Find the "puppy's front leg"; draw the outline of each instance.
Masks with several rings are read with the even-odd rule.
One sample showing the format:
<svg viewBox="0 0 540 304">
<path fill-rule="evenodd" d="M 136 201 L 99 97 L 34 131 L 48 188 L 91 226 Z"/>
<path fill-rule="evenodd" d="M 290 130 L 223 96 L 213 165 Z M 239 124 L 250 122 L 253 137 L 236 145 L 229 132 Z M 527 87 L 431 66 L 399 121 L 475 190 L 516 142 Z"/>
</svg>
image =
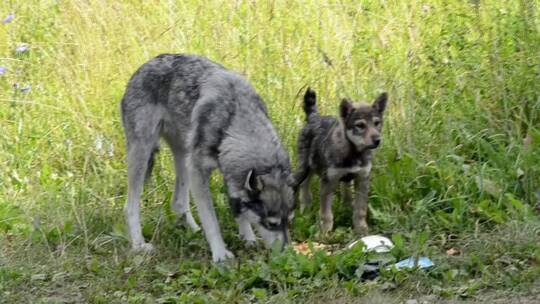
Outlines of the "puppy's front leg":
<svg viewBox="0 0 540 304">
<path fill-rule="evenodd" d="M 320 196 L 320 222 L 321 230 L 322 234 L 326 234 L 332 230 L 333 224 L 333 217 L 332 208 L 333 194 L 336 188 L 337 182 L 331 180 L 326 177 L 321 177 Z"/>
<path fill-rule="evenodd" d="M 312 197 L 311 192 L 309 188 L 310 184 L 310 175 L 308 175 L 305 180 L 304 180 L 300 186 L 299 194 L 300 206 L 300 214 L 303 214 L 304 210 L 306 207 L 311 205 L 312 201 Z"/>
<path fill-rule="evenodd" d="M 356 234 L 363 235 L 367 235 L 368 231 L 368 225 L 366 220 L 368 205 L 368 197 L 370 185 L 369 172 L 368 174 L 360 175 L 355 178 L 354 183 L 355 192 L 355 196 L 353 204 L 353 220 L 354 230 Z"/>
<path fill-rule="evenodd" d="M 212 252 L 212 258 L 214 262 L 218 262 L 223 261 L 229 258 L 234 258 L 234 255 L 229 251 L 227 249 L 222 237 L 218 221 L 212 201 L 208 182 L 210 174 L 209 174 L 208 170 L 203 170 L 190 166 L 189 172 L 191 182 L 192 180 L 191 190 L 193 197 L 196 203 L 201 223 Z M 198 162 L 192 161 L 193 164 Z"/>
</svg>

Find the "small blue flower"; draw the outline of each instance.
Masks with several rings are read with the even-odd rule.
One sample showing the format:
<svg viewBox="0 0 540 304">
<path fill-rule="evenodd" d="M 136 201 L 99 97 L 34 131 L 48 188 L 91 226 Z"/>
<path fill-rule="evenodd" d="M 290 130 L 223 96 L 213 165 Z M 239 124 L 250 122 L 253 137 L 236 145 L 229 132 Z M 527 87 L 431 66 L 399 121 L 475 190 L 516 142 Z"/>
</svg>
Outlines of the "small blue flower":
<svg viewBox="0 0 540 304">
<path fill-rule="evenodd" d="M 14 15 L 15 14 L 11 13 L 9 14 L 2 20 L 2 24 L 6 24 L 10 22 L 14 19 Z"/>
<path fill-rule="evenodd" d="M 0 75 L 3 75 L 7 72 L 7 68 L 2 66 L 0 66 Z"/>
<path fill-rule="evenodd" d="M 28 44 L 24 43 L 19 45 L 18 45 L 15 50 L 16 53 L 23 53 L 28 51 L 29 49 L 29 48 Z"/>
<path fill-rule="evenodd" d="M 21 91 L 21 92 L 26 94 L 27 93 L 29 92 L 32 87 L 32 85 L 31 84 L 27 84 L 19 90 Z"/>
</svg>

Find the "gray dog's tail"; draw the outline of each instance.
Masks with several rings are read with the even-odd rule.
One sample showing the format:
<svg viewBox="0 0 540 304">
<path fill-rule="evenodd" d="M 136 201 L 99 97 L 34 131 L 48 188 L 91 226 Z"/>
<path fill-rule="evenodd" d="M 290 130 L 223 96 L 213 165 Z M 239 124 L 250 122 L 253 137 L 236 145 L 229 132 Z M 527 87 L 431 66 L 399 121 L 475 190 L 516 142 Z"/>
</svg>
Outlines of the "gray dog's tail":
<svg viewBox="0 0 540 304">
<path fill-rule="evenodd" d="M 149 180 L 154 166 L 154 162 L 155 154 L 157 154 L 159 151 L 159 146 L 156 146 L 152 151 L 148 160 L 147 167 L 145 174 L 145 181 L 147 181 Z"/>
<path fill-rule="evenodd" d="M 308 120 L 310 115 L 314 114 L 318 114 L 318 111 L 316 105 L 316 94 L 309 86 L 304 96 L 304 99 L 303 108 L 306 115 L 306 120 Z"/>
</svg>

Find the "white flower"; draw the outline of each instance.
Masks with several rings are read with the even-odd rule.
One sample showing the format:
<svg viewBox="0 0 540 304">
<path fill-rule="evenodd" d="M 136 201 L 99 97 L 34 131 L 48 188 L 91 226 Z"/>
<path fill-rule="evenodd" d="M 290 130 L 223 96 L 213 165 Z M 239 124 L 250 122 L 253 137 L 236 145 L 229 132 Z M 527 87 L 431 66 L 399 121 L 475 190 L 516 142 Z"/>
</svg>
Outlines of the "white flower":
<svg viewBox="0 0 540 304">
<path fill-rule="evenodd" d="M 100 135 L 98 135 L 95 140 L 94 142 L 95 146 L 95 150 L 99 152 L 102 150 L 103 146 L 103 137 Z"/>
<path fill-rule="evenodd" d="M 295 124 L 299 127 L 303 126 L 302 125 L 302 121 L 298 115 L 295 119 Z"/>
<path fill-rule="evenodd" d="M 15 52 L 18 53 L 24 53 L 28 51 L 29 49 L 29 45 L 25 43 L 23 43 L 19 45 L 15 48 Z"/>
<path fill-rule="evenodd" d="M 108 148 L 107 151 L 107 155 L 110 157 L 112 157 L 114 153 L 114 147 L 112 143 L 110 143 Z"/>
</svg>

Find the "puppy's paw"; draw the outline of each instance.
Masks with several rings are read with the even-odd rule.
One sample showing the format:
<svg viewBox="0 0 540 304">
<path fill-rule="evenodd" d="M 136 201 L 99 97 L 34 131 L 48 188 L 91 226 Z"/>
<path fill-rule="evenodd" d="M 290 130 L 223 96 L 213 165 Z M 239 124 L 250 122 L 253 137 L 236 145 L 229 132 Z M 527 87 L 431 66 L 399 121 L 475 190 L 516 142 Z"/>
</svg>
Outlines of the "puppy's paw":
<svg viewBox="0 0 540 304">
<path fill-rule="evenodd" d="M 368 235 L 369 231 L 369 229 L 367 223 L 364 221 L 360 221 L 362 222 L 357 223 L 354 226 L 354 232 L 359 236 L 364 236 Z"/>
<path fill-rule="evenodd" d="M 329 221 L 321 220 L 320 225 L 321 230 L 321 234 L 324 236 L 328 235 L 332 230 L 333 226 L 333 221 Z"/>
<path fill-rule="evenodd" d="M 226 260 L 232 259 L 234 258 L 234 254 L 228 250 L 227 249 L 223 249 L 218 251 L 217 251 L 212 254 L 212 259 L 214 263 L 218 263 L 228 261 Z"/>
</svg>

